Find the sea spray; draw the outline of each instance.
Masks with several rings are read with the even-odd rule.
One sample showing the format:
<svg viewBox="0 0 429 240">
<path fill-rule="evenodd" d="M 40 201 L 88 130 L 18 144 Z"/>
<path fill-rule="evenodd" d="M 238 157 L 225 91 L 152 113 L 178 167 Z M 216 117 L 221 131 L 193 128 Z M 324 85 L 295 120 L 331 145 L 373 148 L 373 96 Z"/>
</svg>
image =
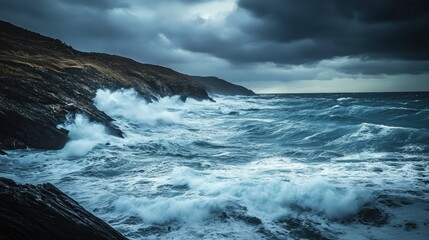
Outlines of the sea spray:
<svg viewBox="0 0 429 240">
<path fill-rule="evenodd" d="M 94 102 L 97 107 L 113 117 L 120 117 L 134 123 L 153 126 L 160 123 L 174 123 L 179 121 L 180 115 L 176 112 L 170 110 L 171 107 L 181 104 L 178 96 L 160 98 L 156 101 L 149 103 L 141 97 L 138 94 L 134 89 L 120 89 L 116 91 L 104 90 L 98 90 L 94 99 Z"/>
<path fill-rule="evenodd" d="M 87 117 L 81 114 L 74 115 L 76 116 L 68 115 L 65 123 L 58 126 L 60 128 L 68 129 L 69 133 L 68 134 L 69 140 L 66 144 L 62 150 L 63 154 L 69 157 L 78 157 L 83 156 L 93 149 L 96 145 L 100 143 L 105 142 L 108 137 L 106 133 L 105 128 L 102 124 L 92 122 L 91 123 Z"/>
<path fill-rule="evenodd" d="M 103 138 L 93 137 L 104 127 L 80 116 L 70 118 L 66 125 L 70 132 L 70 141 L 92 142 L 93 147 L 83 156 L 70 158 L 62 151 L 15 150 L 0 158 L 0 174 L 25 182 L 36 183 L 51 182 L 72 196 L 81 204 L 131 239 L 324 239 L 357 239 L 364 238 L 387 239 L 425 239 L 429 234 L 427 209 L 429 208 L 427 187 L 429 166 L 429 131 L 427 126 L 429 99 L 427 94 L 404 93 L 386 94 L 318 94 L 262 95 L 251 97 L 217 97 L 215 102 L 188 100 L 183 102 L 174 97 L 160 98 L 158 102 L 148 103 L 130 89 L 109 92 L 105 99 L 118 94 L 117 100 L 130 101 L 97 106 L 111 116 L 124 133 L 125 139 L 103 135 Z M 153 110 L 151 114 L 160 120 L 143 120 L 129 113 L 146 107 Z M 349 97 L 354 98 L 341 101 L 336 99 Z"/>
<path fill-rule="evenodd" d="M 188 194 L 166 197 L 148 198 L 143 196 L 139 198 L 132 196 L 121 196 L 115 203 L 115 207 L 118 214 L 130 212 L 140 217 L 146 224 L 163 224 L 173 221 L 200 223 L 215 217 L 223 212 L 232 211 L 238 207 L 246 209 L 244 215 L 258 218 L 265 222 L 270 222 L 293 213 L 293 208 L 298 206 L 311 212 L 333 219 L 340 219 L 357 213 L 361 207 L 372 199 L 372 193 L 354 188 L 348 188 L 330 183 L 326 179 L 318 177 L 301 182 L 287 182 L 280 180 L 262 180 L 255 177 L 240 177 L 240 179 L 231 178 L 228 170 L 222 171 L 222 175 L 215 171 L 209 174 L 186 167 L 178 167 L 173 170 L 165 182 L 166 186 L 172 186 L 185 189 Z M 241 171 L 247 171 L 246 166 Z"/>
</svg>

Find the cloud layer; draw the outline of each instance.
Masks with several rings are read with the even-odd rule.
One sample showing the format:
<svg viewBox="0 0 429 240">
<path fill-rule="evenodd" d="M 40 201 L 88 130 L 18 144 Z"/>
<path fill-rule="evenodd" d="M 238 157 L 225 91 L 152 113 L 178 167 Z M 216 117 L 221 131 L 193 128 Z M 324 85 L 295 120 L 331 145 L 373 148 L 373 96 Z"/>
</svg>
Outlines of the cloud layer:
<svg viewBox="0 0 429 240">
<path fill-rule="evenodd" d="M 296 86 L 312 85 L 311 81 L 323 81 L 327 91 L 364 91 L 371 90 L 376 91 L 429 90 L 429 36 L 427 28 L 429 24 L 429 2 L 422 0 L 403 1 L 399 0 L 352 0 L 348 1 L 336 0 L 317 1 L 303 0 L 273 0 L 269 1 L 251 0 L 160 0 L 156 1 L 70 0 L 43 0 L 37 1 L 15 0 L 5 0 L 0 3 L 0 18 L 31 30 L 60 39 L 80 50 L 105 52 L 127 56 L 139 61 L 163 65 L 191 74 L 206 75 L 216 75 L 259 91 L 268 91 L 266 85 L 270 83 L 269 92 L 300 91 Z M 403 84 L 410 80 L 409 89 Z M 313 91 L 310 86 L 304 91 Z"/>
<path fill-rule="evenodd" d="M 284 54 L 278 59 L 272 59 L 283 63 L 302 64 L 313 61 L 318 61 L 335 57 L 355 57 L 377 59 L 394 59 L 429 60 L 429 35 L 427 34 L 429 2 L 421 1 L 381 0 L 377 1 L 367 0 L 352 0 L 348 1 L 336 0 L 317 1 L 307 0 L 275 0 L 271 1 L 241 0 L 239 5 L 253 14 L 259 22 L 251 26 L 246 26 L 246 32 L 263 41 L 271 41 L 279 45 L 279 49 Z"/>
</svg>

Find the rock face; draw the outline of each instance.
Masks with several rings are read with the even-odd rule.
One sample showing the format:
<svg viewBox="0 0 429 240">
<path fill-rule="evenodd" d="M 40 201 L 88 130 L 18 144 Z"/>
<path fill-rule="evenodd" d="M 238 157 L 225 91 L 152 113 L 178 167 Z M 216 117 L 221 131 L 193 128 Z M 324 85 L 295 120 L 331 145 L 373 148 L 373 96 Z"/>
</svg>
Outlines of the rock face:
<svg viewBox="0 0 429 240">
<path fill-rule="evenodd" d="M 57 129 L 57 125 L 64 122 L 67 114 L 84 113 L 90 120 L 103 123 L 111 134 L 121 137 L 123 133 L 115 125 L 112 118 L 95 107 L 92 100 L 98 89 L 108 88 L 113 90 L 120 88 L 133 88 L 149 101 L 164 96 L 180 95 L 183 100 L 189 97 L 197 99 L 209 99 L 205 88 L 193 78 L 170 69 L 154 65 L 142 64 L 127 58 L 99 53 L 86 53 L 75 50 L 60 41 L 18 27 L 0 20 L 0 150 L 30 147 L 44 149 L 59 149 L 63 147 L 67 140 L 68 131 L 64 129 Z"/>
<path fill-rule="evenodd" d="M 23 185 L 17 184 L 12 180 L 4 178 L 0 178 L 0 239 L 127 239 L 101 220 L 84 209 L 76 202 L 51 184 L 45 184 L 36 186 L 28 184 Z"/>
<path fill-rule="evenodd" d="M 212 94 L 227 95 L 242 95 L 251 96 L 256 94 L 252 91 L 242 86 L 233 84 L 226 81 L 222 79 L 220 79 L 216 77 L 204 77 L 194 76 L 193 78 L 195 79 L 202 84 L 207 91 Z"/>
</svg>

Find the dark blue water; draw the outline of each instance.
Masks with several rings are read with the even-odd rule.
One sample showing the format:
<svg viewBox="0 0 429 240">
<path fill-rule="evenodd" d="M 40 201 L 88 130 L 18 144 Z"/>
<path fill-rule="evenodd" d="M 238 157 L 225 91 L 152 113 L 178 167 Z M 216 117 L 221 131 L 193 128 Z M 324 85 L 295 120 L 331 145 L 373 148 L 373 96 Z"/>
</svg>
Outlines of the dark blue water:
<svg viewBox="0 0 429 240">
<path fill-rule="evenodd" d="M 131 239 L 379 239 L 429 239 L 429 93 L 308 94 L 262 95 L 251 97 L 215 97 L 216 103 L 189 100 L 184 104 L 176 98 L 165 98 L 156 103 L 147 104 L 131 90 L 113 92 L 100 90 L 94 100 L 95 105 L 114 118 L 126 135 L 123 140 L 106 135 L 103 126 L 89 121 L 83 115 L 71 116 L 63 126 L 70 130 L 70 141 L 62 151 L 44 151 L 28 150 L 14 151 L 0 160 L 0 174 L 18 181 L 35 183 L 50 181 L 69 194 L 89 210 L 108 222 Z"/>
</svg>

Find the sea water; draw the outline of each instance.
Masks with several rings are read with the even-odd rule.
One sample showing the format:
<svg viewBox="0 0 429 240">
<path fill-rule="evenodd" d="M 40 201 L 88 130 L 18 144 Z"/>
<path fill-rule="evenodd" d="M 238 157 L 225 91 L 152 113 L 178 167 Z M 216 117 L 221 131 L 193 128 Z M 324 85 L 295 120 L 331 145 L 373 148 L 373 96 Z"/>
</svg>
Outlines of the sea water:
<svg viewBox="0 0 429 240">
<path fill-rule="evenodd" d="M 52 183 L 75 199 L 84 207 L 131 239 L 380 239 L 429 239 L 429 93 L 292 94 L 239 97 L 213 96 L 216 102 L 189 100 L 183 102 L 177 97 L 162 98 L 149 104 L 132 89 L 113 91 L 100 89 L 94 99 L 94 104 L 113 118 L 124 134 L 124 139 L 107 135 L 104 125 L 90 121 L 82 114 L 70 115 L 65 123 L 58 126 L 69 130 L 69 140 L 64 149 L 58 151 L 24 150 L 9 151 L 7 156 L 0 156 L 0 174 L 21 183 Z"/>
</svg>

